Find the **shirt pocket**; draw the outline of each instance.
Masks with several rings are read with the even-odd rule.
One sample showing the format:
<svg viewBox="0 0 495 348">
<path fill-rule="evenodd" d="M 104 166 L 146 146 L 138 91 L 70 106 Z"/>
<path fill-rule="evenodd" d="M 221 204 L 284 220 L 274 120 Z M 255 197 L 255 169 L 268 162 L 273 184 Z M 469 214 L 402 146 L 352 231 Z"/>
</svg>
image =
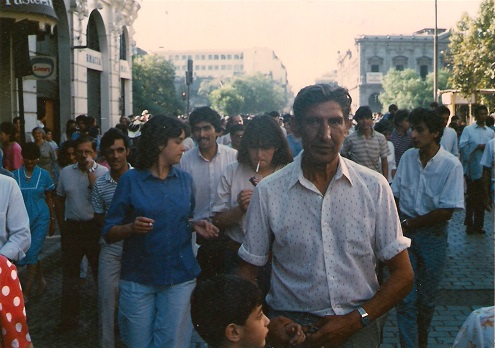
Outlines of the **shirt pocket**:
<svg viewBox="0 0 495 348">
<path fill-rule="evenodd" d="M 439 206 L 440 194 L 430 186 L 427 186 L 425 192 L 424 203 L 425 209 L 429 212 L 436 209 L 440 207 Z"/>
</svg>

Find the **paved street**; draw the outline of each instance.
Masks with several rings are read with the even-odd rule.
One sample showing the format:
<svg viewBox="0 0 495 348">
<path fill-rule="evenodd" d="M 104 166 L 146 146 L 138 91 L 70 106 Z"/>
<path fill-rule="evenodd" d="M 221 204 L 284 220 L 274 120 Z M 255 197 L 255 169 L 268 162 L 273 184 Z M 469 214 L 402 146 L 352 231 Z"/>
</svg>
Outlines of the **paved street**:
<svg viewBox="0 0 495 348">
<path fill-rule="evenodd" d="M 462 224 L 464 213 L 455 213 L 450 226 L 447 264 L 445 274 L 440 286 L 438 305 L 433 320 L 429 343 L 429 347 L 450 347 L 462 324 L 471 311 L 476 308 L 494 305 L 494 236 L 493 213 L 487 213 L 485 223 L 486 235 L 466 235 Z M 47 239 L 43 253 L 43 266 L 49 290 L 38 298 L 31 299 L 27 306 L 28 322 L 34 346 L 38 348 L 53 347 L 98 347 L 96 289 L 94 281 L 88 276 L 87 283 L 82 286 L 81 326 L 79 330 L 70 333 L 60 334 L 53 332 L 60 318 L 61 265 L 59 244 L 61 237 L 56 236 Z M 383 348 L 398 347 L 398 336 L 395 320 L 395 313 L 393 310 L 389 315 L 385 326 Z M 196 335 L 190 348 L 207 347 Z M 124 347 L 120 342 L 117 347 Z"/>
</svg>

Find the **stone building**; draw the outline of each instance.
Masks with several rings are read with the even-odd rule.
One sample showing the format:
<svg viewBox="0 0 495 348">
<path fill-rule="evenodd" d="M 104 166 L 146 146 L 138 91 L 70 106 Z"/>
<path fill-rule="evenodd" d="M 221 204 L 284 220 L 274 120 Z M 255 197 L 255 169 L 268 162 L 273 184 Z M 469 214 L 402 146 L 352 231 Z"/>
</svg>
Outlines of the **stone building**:
<svg viewBox="0 0 495 348">
<path fill-rule="evenodd" d="M 18 115 L 25 118 L 25 129 L 28 134 L 34 126 L 38 115 L 46 115 L 46 125 L 54 130 L 57 135 L 64 131 L 66 121 L 82 114 L 93 116 L 104 131 L 116 124 L 120 115 L 129 115 L 132 111 L 132 71 L 133 27 L 140 5 L 138 0 L 6 0 L 0 4 L 0 80 L 0 121 L 11 120 Z"/>
<path fill-rule="evenodd" d="M 338 79 L 339 85 L 347 87 L 353 99 L 352 109 L 356 110 L 359 106 L 368 105 L 375 112 L 385 111 L 388 105 L 382 106 L 377 97 L 383 92 L 382 83 L 383 76 L 391 69 L 402 70 L 410 68 L 416 71 L 423 78 L 433 71 L 434 35 L 433 29 L 423 29 L 410 35 L 363 35 L 356 38 L 354 48 L 344 52 L 338 52 Z M 447 65 L 444 60 L 448 47 L 450 33 L 444 29 L 438 29 L 438 33 L 439 70 Z"/>
</svg>

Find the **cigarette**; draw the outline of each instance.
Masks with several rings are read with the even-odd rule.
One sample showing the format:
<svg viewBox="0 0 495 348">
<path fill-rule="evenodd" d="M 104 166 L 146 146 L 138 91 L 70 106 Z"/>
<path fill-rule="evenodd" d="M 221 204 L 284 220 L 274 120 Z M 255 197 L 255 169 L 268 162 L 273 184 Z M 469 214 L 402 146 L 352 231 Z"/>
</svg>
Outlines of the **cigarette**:
<svg viewBox="0 0 495 348">
<path fill-rule="evenodd" d="M 258 173 L 260 164 L 260 162 L 258 161 L 256 169 L 256 173 Z"/>
<path fill-rule="evenodd" d="M 150 222 L 149 225 L 151 228 L 153 225 L 153 223 Z"/>
</svg>

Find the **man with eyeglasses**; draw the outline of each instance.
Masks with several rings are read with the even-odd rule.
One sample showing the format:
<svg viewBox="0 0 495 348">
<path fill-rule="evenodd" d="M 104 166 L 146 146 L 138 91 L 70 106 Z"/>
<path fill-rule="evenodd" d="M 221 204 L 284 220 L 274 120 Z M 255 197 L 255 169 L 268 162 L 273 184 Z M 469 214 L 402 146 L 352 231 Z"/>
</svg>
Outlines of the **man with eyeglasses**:
<svg viewBox="0 0 495 348">
<path fill-rule="evenodd" d="M 101 237 L 100 244 L 100 249 L 98 269 L 98 297 L 100 344 L 101 347 L 115 347 L 115 313 L 118 301 L 121 264 L 124 240 L 109 245 Z M 105 215 L 110 207 L 117 184 L 121 176 L 132 168 L 127 161 L 130 151 L 130 140 L 128 136 L 118 129 L 112 128 L 105 133 L 101 139 L 101 149 L 110 168 L 110 170 L 96 180 L 91 195 L 91 199 L 96 221 L 100 230 L 103 225 Z"/>
<path fill-rule="evenodd" d="M 221 116 L 214 110 L 208 107 L 202 107 L 194 109 L 189 118 L 193 138 L 198 146 L 184 153 L 178 166 L 193 177 L 193 188 L 195 203 L 194 219 L 210 219 L 212 206 L 215 200 L 219 181 L 225 167 L 229 164 L 237 160 L 237 150 L 217 143 L 216 140 L 221 130 Z M 197 258 L 202 270 L 200 279 L 205 279 L 215 274 L 222 272 L 224 260 L 222 255 L 223 249 L 221 238 L 216 240 L 202 241 Z"/>
<path fill-rule="evenodd" d="M 407 252 L 411 240 L 403 236 L 391 189 L 384 176 L 340 156 L 339 152 L 344 139 L 352 100 L 346 89 L 325 84 L 304 87 L 296 97 L 293 108 L 295 117 L 293 132 L 302 138 L 303 152 L 293 162 L 261 181 L 254 190 L 247 213 L 247 231 L 242 245 L 239 250 L 241 275 L 254 281 L 260 267 L 265 265 L 271 257 L 271 286 L 266 300 L 270 308 L 268 343 L 275 347 L 287 346 L 300 332 L 286 330 L 287 325 L 294 322 L 303 325 L 306 336 L 305 347 L 378 347 L 380 343 L 380 318 L 403 299 L 412 287 L 413 275 Z M 391 272 L 389 277 L 380 287 L 375 270 L 379 261 L 383 262 Z"/>
<path fill-rule="evenodd" d="M 81 262 L 84 256 L 87 256 L 88 262 L 91 267 L 96 282 L 97 278 L 100 232 L 94 218 L 94 212 L 91 202 L 91 192 L 97 178 L 105 174 L 109 169 L 96 163 L 97 149 L 96 140 L 88 135 L 82 135 L 75 141 L 75 151 L 77 162 L 73 165 L 67 166 L 61 171 L 57 187 L 56 213 L 61 232 L 61 239 L 63 283 L 62 288 L 62 309 L 61 322 L 57 329 L 60 333 L 76 329 L 79 325 L 79 308 L 80 304 L 79 283 L 79 271 Z"/>
</svg>

